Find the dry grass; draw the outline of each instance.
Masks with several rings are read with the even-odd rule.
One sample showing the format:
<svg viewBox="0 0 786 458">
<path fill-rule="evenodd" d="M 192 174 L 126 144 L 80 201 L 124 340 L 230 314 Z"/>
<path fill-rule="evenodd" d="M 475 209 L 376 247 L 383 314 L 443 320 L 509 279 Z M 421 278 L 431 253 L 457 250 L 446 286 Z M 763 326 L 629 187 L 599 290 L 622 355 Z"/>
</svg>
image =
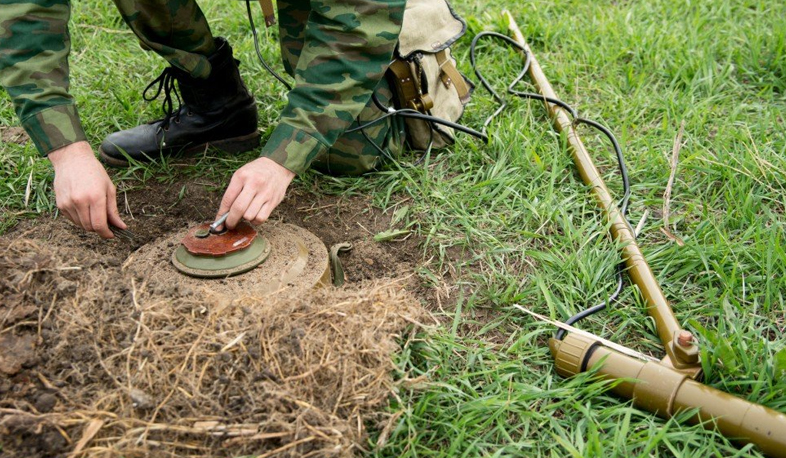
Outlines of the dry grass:
<svg viewBox="0 0 786 458">
<path fill-rule="evenodd" d="M 3 313 L 34 304 L 38 317 L 9 331 L 19 336 L 38 333 L 37 361 L 27 361 L 21 373 L 36 378 L 25 396 L 4 395 L 0 417 L 1 433 L 18 437 L 18 442 L 4 443 L 6 453 L 47 454 L 40 430 L 46 427 L 66 440 L 59 451 L 82 457 L 201 456 L 351 456 L 365 447 L 367 424 L 385 424 L 384 410 L 396 389 L 391 358 L 405 332 L 423 316 L 421 306 L 395 284 L 375 284 L 359 290 L 322 289 L 306 297 L 288 297 L 285 293 L 265 299 L 246 298 L 236 301 L 202 296 L 151 280 L 144 282 L 123 276 L 119 267 L 79 258 L 79 253 L 47 248 L 30 241 L 18 240 L 0 250 L 0 293 L 15 299 L 3 306 Z M 36 408 L 43 391 L 54 394 L 58 400 L 49 413 Z"/>
</svg>

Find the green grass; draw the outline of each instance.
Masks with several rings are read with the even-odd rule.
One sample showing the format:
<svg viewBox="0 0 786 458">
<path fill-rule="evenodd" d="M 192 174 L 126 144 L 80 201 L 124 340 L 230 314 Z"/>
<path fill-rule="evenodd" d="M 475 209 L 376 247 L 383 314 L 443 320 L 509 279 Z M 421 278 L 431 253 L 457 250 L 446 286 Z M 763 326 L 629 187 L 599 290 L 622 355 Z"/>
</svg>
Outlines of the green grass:
<svg viewBox="0 0 786 458">
<path fill-rule="evenodd" d="M 767 1 L 519 1 L 515 5 L 499 1 L 460 0 L 453 3 L 470 23 L 468 34 L 455 51 L 468 75 L 468 38 L 483 29 L 507 33 L 499 12 L 510 7 L 557 93 L 584 115 L 609 125 L 623 144 L 632 182 L 631 218 L 635 225 L 647 209 L 651 212 L 638 241 L 681 321 L 700 335 L 707 384 L 786 412 L 785 339 L 786 250 L 784 209 L 786 189 L 786 3 Z M 554 330 L 514 309 L 516 303 L 559 320 L 603 299 L 614 287 L 613 271 L 618 258 L 595 205 L 538 101 L 512 100 L 510 109 L 492 123 L 489 147 L 463 136 L 455 147 L 414 168 L 392 165 L 368 177 L 340 179 L 309 173 L 294 185 L 333 194 L 371 194 L 382 208 L 407 206 L 405 221 L 425 239 L 424 255 L 435 258 L 420 269 L 423 282 L 441 287 L 447 272 L 458 272 L 450 290 L 458 305 L 444 311 L 444 326 L 407 344 L 396 360 L 402 377 L 428 376 L 427 382 L 403 388 L 390 410 L 402 412 L 385 444 L 371 453 L 379 457 L 636 456 L 761 456 L 752 447 L 739 448 L 715 432 L 652 416 L 607 393 L 607 387 L 584 375 L 569 381 L 556 376 L 545 342 Z M 75 4 L 73 85 L 87 129 L 95 145 L 109 132 L 157 116 L 159 107 L 141 101 L 140 90 L 163 65 L 154 55 L 142 53 L 110 7 L 96 1 Z M 0 204 L 3 214 L 0 232 L 13 225 L 14 219 L 52 211 L 51 174 L 46 161 L 35 161 L 32 146 L 2 145 L 0 149 Z M 228 1 L 203 3 L 214 30 L 229 37 L 243 61 L 247 83 L 262 102 L 261 127 L 270 130 L 283 103 L 284 92 L 256 63 L 242 4 Z M 581 323 L 583 328 L 652 355 L 663 355 L 655 329 L 635 288 L 626 288 L 620 304 Z M 671 231 L 686 241 L 682 247 L 663 236 L 661 214 L 672 145 L 680 123 L 685 121 L 685 137 L 671 203 Z M 514 52 L 486 44 L 479 60 L 485 72 L 502 89 L 521 65 Z M 610 148 L 598 136 L 582 131 L 612 191 L 621 192 Z M 115 177 L 126 186 L 140 186 L 140 179 L 168 180 L 180 173 L 167 163 L 130 171 Z M 478 89 L 463 121 L 477 127 L 495 106 L 489 96 Z M 218 183 L 250 155 L 239 160 L 205 159 L 200 171 Z M 10 124 L 14 114 L 6 98 L 0 101 L 0 119 Z M 263 45 L 266 56 L 276 62 L 277 46 L 273 36 Z M 23 205 L 28 179 L 32 180 L 28 206 Z"/>
</svg>

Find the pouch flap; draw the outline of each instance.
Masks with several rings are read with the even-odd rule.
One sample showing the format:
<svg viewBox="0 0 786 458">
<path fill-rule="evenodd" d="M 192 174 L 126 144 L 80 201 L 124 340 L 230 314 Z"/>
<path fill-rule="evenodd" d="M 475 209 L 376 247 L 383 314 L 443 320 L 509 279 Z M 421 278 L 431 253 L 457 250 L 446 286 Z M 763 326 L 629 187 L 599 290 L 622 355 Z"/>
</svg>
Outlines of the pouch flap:
<svg viewBox="0 0 786 458">
<path fill-rule="evenodd" d="M 398 48 L 399 55 L 404 58 L 408 58 L 412 54 L 418 52 L 434 53 L 449 47 L 466 32 L 466 24 L 463 19 L 454 12 L 447 0 L 407 0 Z"/>
</svg>

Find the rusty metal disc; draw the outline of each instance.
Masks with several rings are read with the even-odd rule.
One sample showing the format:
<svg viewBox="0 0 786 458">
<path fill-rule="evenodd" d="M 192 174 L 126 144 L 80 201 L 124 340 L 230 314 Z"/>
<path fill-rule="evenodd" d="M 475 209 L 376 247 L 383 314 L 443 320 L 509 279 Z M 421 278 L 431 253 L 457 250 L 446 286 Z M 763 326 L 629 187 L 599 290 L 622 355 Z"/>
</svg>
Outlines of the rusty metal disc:
<svg viewBox="0 0 786 458">
<path fill-rule="evenodd" d="M 199 256 L 218 257 L 224 256 L 228 254 L 246 249 L 251 246 L 257 235 L 257 231 L 248 223 L 242 220 L 234 229 L 226 231 L 220 234 L 211 234 L 209 231 L 210 223 L 204 223 L 191 229 L 182 241 L 182 245 L 188 253 Z"/>
<path fill-rule="evenodd" d="M 233 229 L 216 234 L 209 232 L 210 223 L 204 223 L 189 230 L 179 246 L 172 255 L 172 263 L 181 272 L 193 277 L 204 278 L 224 278 L 246 272 L 255 268 L 265 261 L 270 253 L 271 249 L 270 245 L 264 237 L 258 236 L 257 232 L 248 222 L 242 222 Z"/>
</svg>

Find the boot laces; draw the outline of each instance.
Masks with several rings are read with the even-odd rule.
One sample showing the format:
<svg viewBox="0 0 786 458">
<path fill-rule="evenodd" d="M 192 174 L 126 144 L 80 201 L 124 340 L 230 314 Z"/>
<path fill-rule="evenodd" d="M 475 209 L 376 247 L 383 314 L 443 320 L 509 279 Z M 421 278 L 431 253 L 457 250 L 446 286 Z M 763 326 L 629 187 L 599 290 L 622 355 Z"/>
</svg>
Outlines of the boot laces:
<svg viewBox="0 0 786 458">
<path fill-rule="evenodd" d="M 164 114 L 164 118 L 159 121 L 163 121 L 162 128 L 167 131 L 173 118 L 175 122 L 179 122 L 179 114 L 182 102 L 179 92 L 177 88 L 175 71 L 175 67 L 168 67 L 163 70 L 161 74 L 146 87 L 143 92 L 143 99 L 150 102 L 158 98 L 163 91 L 164 95 L 164 99 L 162 103 L 162 110 Z M 152 90 L 157 83 L 156 91 L 154 95 L 148 97 L 148 92 Z M 173 95 L 177 102 L 178 106 L 176 111 L 174 110 Z"/>
</svg>

